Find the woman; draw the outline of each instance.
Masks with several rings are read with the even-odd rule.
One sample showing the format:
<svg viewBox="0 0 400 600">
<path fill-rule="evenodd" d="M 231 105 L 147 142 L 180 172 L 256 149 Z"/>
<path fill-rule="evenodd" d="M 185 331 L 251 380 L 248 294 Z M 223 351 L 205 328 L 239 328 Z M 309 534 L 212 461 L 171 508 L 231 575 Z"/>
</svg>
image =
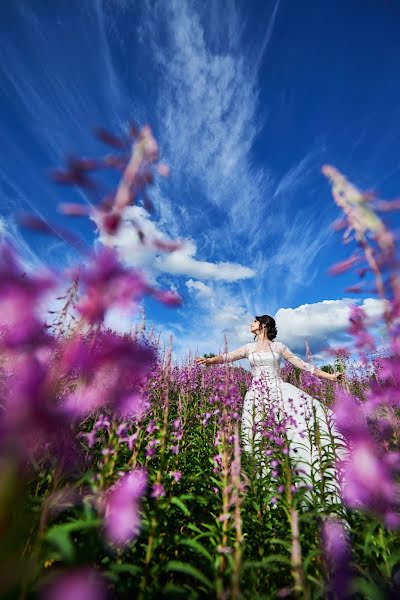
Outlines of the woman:
<svg viewBox="0 0 400 600">
<path fill-rule="evenodd" d="M 322 466 L 317 464 L 318 460 L 322 463 L 321 447 L 332 445 L 343 446 L 343 438 L 336 432 L 333 413 L 319 401 L 287 382 L 281 380 L 279 360 L 284 358 L 296 367 L 328 380 L 337 381 L 341 376 L 341 372 L 327 373 L 304 361 L 291 352 L 284 344 L 274 341 L 277 335 L 275 319 L 267 315 L 257 316 L 251 325 L 251 332 L 255 334 L 254 343 L 246 344 L 235 350 L 210 358 L 197 358 L 196 363 L 208 365 L 234 361 L 247 358 L 252 368 L 252 383 L 245 396 L 241 424 L 242 438 L 245 450 L 255 453 L 260 446 L 260 441 L 264 440 L 261 459 L 271 454 L 271 450 L 265 450 L 265 445 L 271 442 L 271 447 L 280 443 L 288 447 L 289 454 L 300 478 L 305 477 L 307 483 L 325 478 L 329 483 L 334 502 L 338 500 L 337 494 L 338 484 L 337 472 L 328 467 L 322 476 Z M 285 442 L 281 442 L 282 438 L 283 429 Z"/>
</svg>

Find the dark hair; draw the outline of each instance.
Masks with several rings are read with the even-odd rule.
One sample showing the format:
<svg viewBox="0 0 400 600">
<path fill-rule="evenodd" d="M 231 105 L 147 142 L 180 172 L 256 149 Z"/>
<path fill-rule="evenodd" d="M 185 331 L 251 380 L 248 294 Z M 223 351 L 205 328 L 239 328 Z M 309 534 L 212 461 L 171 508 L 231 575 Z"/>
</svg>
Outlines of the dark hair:
<svg viewBox="0 0 400 600">
<path fill-rule="evenodd" d="M 267 336 L 270 341 L 273 341 L 277 335 L 277 331 L 276 324 L 275 320 L 272 317 L 268 315 L 264 315 L 260 316 L 255 316 L 255 318 L 260 324 L 262 329 L 266 328 L 267 330 Z M 255 335 L 254 340 L 257 339 Z"/>
</svg>

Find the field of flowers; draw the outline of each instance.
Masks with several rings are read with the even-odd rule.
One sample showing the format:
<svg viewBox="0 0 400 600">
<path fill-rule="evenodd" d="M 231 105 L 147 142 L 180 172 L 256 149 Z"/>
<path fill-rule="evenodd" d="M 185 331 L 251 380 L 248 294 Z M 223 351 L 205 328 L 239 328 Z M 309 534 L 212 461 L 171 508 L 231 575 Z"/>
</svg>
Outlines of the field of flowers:
<svg viewBox="0 0 400 600">
<path fill-rule="evenodd" d="M 316 454 L 307 486 L 291 463 L 285 427 L 268 414 L 252 454 L 241 449 L 240 420 L 244 395 L 252 375 L 234 363 L 202 368 L 190 356 L 179 366 L 171 362 L 172 347 L 161 349 L 155 330 L 147 331 L 145 321 L 129 335 L 120 335 L 103 326 L 108 309 L 118 307 L 133 312 L 147 294 L 172 307 L 180 303 L 179 295 L 150 286 L 145 273 L 126 267 L 112 248 L 86 249 L 71 233 L 69 242 L 82 251 L 82 265 L 65 273 L 27 271 L 9 242 L 2 243 L 0 258 L 1 384 L 0 441 L 0 597 L 5 598 L 44 598 L 52 600 L 99 600 L 103 598 L 345 598 L 398 599 L 400 592 L 399 434 L 400 362 L 399 314 L 400 286 L 395 238 L 378 213 L 398 209 L 398 201 L 384 201 L 359 191 L 331 166 L 322 168 L 332 185 L 334 199 L 344 214 L 335 229 L 343 229 L 350 249 L 348 260 L 332 267 L 332 276 L 352 269 L 356 280 L 352 291 L 376 296 L 382 299 L 385 348 L 378 348 L 361 307 L 351 309 L 349 328 L 358 362 L 353 364 L 348 350 L 337 348 L 331 366 L 346 373 L 341 383 L 333 384 L 285 365 L 281 376 L 333 409 L 348 450 L 347 461 L 338 463 L 339 441 L 325 443 L 311 415 L 307 434 Z M 139 201 L 152 210 L 147 190 L 156 175 L 166 176 L 169 170 L 158 162 L 158 149 L 149 127 L 132 131 L 125 141 L 100 130 L 97 135 L 115 150 L 102 159 L 71 159 L 66 170 L 55 173 L 57 183 L 78 185 L 96 192 L 92 172 L 98 169 L 116 169 L 122 175 L 116 192 L 97 202 L 90 211 L 77 204 L 60 207 L 66 215 L 93 218 L 99 229 L 112 236 L 119 228 L 125 207 Z M 60 308 L 45 323 L 40 316 L 44 301 L 64 286 Z M 334 493 L 329 466 L 338 465 L 343 476 L 342 503 Z M 148 239 L 139 231 L 142 241 L 168 253 L 180 244 Z M 50 234 L 48 224 L 25 216 L 24 224 Z"/>
</svg>

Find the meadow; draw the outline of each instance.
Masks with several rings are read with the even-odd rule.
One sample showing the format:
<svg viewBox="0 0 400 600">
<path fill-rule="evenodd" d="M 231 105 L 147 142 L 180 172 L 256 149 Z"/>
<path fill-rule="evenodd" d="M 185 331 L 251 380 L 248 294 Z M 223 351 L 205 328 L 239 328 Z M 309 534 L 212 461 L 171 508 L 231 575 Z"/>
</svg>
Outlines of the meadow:
<svg viewBox="0 0 400 600">
<path fill-rule="evenodd" d="M 350 254 L 344 262 L 332 266 L 332 277 L 346 271 L 354 272 L 353 292 L 381 298 L 385 346 L 379 346 L 362 308 L 353 306 L 348 324 L 353 346 L 334 350 L 329 368 L 344 371 L 343 381 L 336 385 L 286 365 L 281 376 L 333 409 L 349 458 L 340 462 L 340 442 L 322 438 L 312 414 L 306 434 L 315 451 L 308 483 L 292 464 L 284 425 L 268 414 L 252 453 L 242 451 L 239 417 L 252 374 L 234 363 L 207 367 L 198 366 L 190 354 L 180 365 L 172 363 L 172 338 L 168 348 L 161 347 L 157 332 L 146 328 L 146 322 L 125 336 L 104 327 L 106 312 L 115 307 L 134 312 L 147 294 L 172 308 L 182 302 L 178 295 L 152 286 L 144 273 L 125 266 L 111 247 L 88 249 L 71 234 L 69 240 L 82 253 L 82 263 L 64 273 L 29 271 L 7 240 L 2 243 L 0 259 L 1 378 L 0 593 L 2 598 L 94 599 L 111 598 L 363 598 L 380 599 L 400 597 L 399 432 L 400 345 L 399 334 L 400 290 L 396 238 L 380 215 L 399 208 L 397 200 L 385 201 L 360 191 L 331 166 L 322 167 L 331 184 L 334 200 L 343 213 L 335 228 L 344 231 Z M 122 221 L 124 208 L 139 201 L 151 210 L 148 190 L 156 176 L 168 176 L 168 168 L 158 162 L 158 145 L 147 126 L 121 139 L 101 130 L 97 135 L 114 150 L 102 159 L 75 159 L 53 175 L 56 182 L 92 189 L 94 171 L 108 168 L 121 174 L 117 189 L 90 209 L 74 203 L 60 207 L 67 218 L 94 218 L 99 229 L 113 236 Z M 43 300 L 58 294 L 63 285 L 60 308 L 42 319 Z M 329 466 L 340 465 L 343 501 L 338 501 Z M 171 252 L 180 243 L 146 239 L 139 231 L 143 244 L 152 244 L 163 252 Z M 23 224 L 50 235 L 48 223 L 26 216 Z"/>
</svg>

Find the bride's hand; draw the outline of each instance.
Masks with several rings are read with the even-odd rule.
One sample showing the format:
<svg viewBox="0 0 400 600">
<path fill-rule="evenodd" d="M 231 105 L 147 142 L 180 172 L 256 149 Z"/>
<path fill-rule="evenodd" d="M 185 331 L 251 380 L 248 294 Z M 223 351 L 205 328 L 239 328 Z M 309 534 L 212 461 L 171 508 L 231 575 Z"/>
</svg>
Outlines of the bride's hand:
<svg viewBox="0 0 400 600">
<path fill-rule="evenodd" d="M 344 373 L 339 371 L 337 371 L 331 374 L 331 380 L 334 381 L 340 381 L 343 379 L 344 375 Z"/>
<path fill-rule="evenodd" d="M 208 359 L 206 358 L 196 358 L 195 360 L 196 364 L 203 364 L 207 366 L 208 363 L 207 362 Z"/>
</svg>

